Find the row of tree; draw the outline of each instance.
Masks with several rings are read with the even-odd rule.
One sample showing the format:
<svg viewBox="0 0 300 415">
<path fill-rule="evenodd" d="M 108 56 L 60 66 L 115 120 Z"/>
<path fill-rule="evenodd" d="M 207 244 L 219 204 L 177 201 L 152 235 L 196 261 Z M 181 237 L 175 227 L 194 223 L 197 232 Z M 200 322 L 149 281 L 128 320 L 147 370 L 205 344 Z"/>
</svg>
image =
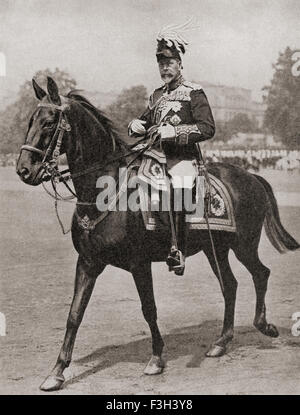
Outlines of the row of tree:
<svg viewBox="0 0 300 415">
<path fill-rule="evenodd" d="M 289 148 L 298 148 L 300 140 L 300 77 L 292 69 L 295 65 L 294 57 L 296 51 L 286 47 L 284 52 L 280 53 L 277 63 L 273 65 L 274 74 L 270 85 L 263 88 L 265 92 L 264 100 L 267 106 L 264 123 L 265 130 L 271 132 Z M 18 151 L 24 139 L 27 130 L 29 118 L 36 107 L 37 102 L 32 89 L 31 81 L 27 81 L 20 88 L 16 102 L 10 105 L 0 113 L 0 153 L 13 153 Z M 119 129 L 122 136 L 127 137 L 127 126 L 129 122 L 143 112 L 147 104 L 147 91 L 145 87 L 140 85 L 122 91 L 113 103 L 104 109 Z M 217 126 L 216 140 L 226 141 L 238 132 L 259 132 L 258 125 L 245 114 L 238 114 L 229 121 Z M 76 81 L 67 73 L 56 68 L 55 72 L 48 70 L 36 72 L 34 78 L 43 88 L 47 76 L 51 76 L 56 80 L 61 94 L 66 94 L 71 90 L 76 88 Z"/>
<path fill-rule="evenodd" d="M 215 137 L 214 135 L 214 140 L 219 141 L 227 142 L 233 136 L 239 133 L 261 133 L 262 129 L 258 125 L 257 121 L 254 119 L 250 119 L 248 115 L 243 113 L 238 113 L 233 116 L 230 120 L 222 123 L 217 123 Z"/>
<path fill-rule="evenodd" d="M 280 53 L 277 62 L 273 65 L 274 73 L 270 85 L 263 88 L 265 92 L 264 101 L 267 105 L 264 121 L 264 126 L 273 134 L 284 142 L 287 147 L 294 148 L 299 147 L 300 139 L 300 71 L 299 50 L 292 49 L 287 47 L 284 52 Z"/>
</svg>

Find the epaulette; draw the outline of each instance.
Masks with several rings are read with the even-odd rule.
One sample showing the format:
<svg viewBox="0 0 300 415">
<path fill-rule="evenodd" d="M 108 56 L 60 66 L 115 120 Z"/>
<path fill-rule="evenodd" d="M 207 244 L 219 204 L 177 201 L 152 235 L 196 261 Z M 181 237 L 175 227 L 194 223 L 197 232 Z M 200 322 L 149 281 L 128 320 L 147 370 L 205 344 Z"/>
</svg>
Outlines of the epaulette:
<svg viewBox="0 0 300 415">
<path fill-rule="evenodd" d="M 151 109 L 156 106 L 156 105 L 158 101 L 162 96 L 164 91 L 164 86 L 160 86 L 162 87 L 155 89 L 153 93 L 151 95 L 149 99 L 149 108 Z"/>
<path fill-rule="evenodd" d="M 199 90 L 203 89 L 201 85 L 200 84 L 192 83 L 194 82 L 184 81 L 183 84 L 185 86 L 192 89 L 193 90 Z"/>
</svg>

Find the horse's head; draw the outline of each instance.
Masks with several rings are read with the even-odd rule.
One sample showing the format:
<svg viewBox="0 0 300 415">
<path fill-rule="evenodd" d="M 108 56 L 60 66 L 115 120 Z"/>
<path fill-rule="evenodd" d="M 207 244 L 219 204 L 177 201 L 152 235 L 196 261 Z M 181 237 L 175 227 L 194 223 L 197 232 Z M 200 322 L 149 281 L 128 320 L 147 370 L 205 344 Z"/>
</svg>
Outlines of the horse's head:
<svg viewBox="0 0 300 415">
<path fill-rule="evenodd" d="M 24 182 L 31 185 L 36 185 L 40 184 L 48 162 L 59 155 L 61 151 L 62 141 L 63 136 L 70 130 L 70 126 L 67 121 L 67 113 L 69 108 L 68 99 L 59 95 L 58 87 L 54 80 L 48 76 L 48 81 L 47 86 L 48 94 L 33 80 L 32 82 L 35 93 L 40 102 L 35 111 L 30 119 L 24 145 L 22 146 L 19 158 L 17 164 L 17 173 Z"/>
</svg>

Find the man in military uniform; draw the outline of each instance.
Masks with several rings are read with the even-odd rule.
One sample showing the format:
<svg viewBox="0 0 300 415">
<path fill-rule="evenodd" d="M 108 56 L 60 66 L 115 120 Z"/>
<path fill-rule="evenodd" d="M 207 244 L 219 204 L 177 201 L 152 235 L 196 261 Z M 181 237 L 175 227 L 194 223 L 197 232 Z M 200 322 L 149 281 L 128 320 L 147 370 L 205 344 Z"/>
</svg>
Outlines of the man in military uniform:
<svg viewBox="0 0 300 415">
<path fill-rule="evenodd" d="M 169 31 L 161 31 L 157 39 L 157 47 L 156 54 L 160 75 L 164 85 L 154 91 L 150 97 L 147 109 L 139 118 L 132 121 L 129 125 L 129 136 L 140 137 L 145 135 L 149 128 L 156 126 L 163 145 L 163 149 L 168 161 L 172 160 L 174 164 L 184 160 L 191 160 L 197 158 L 198 154 L 196 143 L 212 138 L 215 132 L 215 125 L 211 109 L 206 96 L 201 86 L 187 81 L 182 77 L 182 56 L 185 52 L 185 46 L 187 42 L 183 40 L 182 36 L 171 30 L 169 25 Z M 183 229 L 184 225 L 183 220 L 184 215 L 180 214 L 176 219 L 176 232 L 181 255 L 169 256 L 167 262 L 170 268 L 181 276 L 184 269 L 184 261 L 185 239 Z"/>
</svg>

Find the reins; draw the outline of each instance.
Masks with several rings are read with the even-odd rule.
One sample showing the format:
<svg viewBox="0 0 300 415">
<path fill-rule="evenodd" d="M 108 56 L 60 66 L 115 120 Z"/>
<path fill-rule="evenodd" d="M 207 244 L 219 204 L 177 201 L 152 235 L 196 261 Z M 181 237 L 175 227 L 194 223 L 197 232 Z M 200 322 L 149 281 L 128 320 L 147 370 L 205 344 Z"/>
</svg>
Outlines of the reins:
<svg viewBox="0 0 300 415">
<path fill-rule="evenodd" d="M 133 149 L 129 152 L 108 160 L 103 164 L 99 162 L 82 171 L 77 172 L 65 177 L 63 176 L 71 171 L 68 169 L 61 171 L 58 170 L 56 165 L 52 166 L 49 164 L 47 167 L 47 171 L 48 175 L 44 176 L 42 182 L 43 186 L 47 193 L 53 197 L 53 195 L 48 191 L 44 185 L 44 182 L 51 181 L 53 186 L 54 181 L 62 182 L 74 197 L 79 198 L 76 194 L 70 187 L 66 182 L 71 179 L 73 180 L 83 176 L 94 172 L 99 170 L 100 167 L 102 171 L 103 169 L 109 165 L 115 162 L 136 154 L 138 154 L 130 162 L 126 164 L 126 168 L 130 167 L 139 157 L 141 155 L 153 145 L 152 141 L 151 143 L 147 144 L 144 148 L 135 150 Z M 76 204 L 81 205 L 94 205 L 96 202 L 76 202 Z M 61 197 L 60 201 L 69 201 Z M 149 137 L 145 137 L 137 143 L 139 143 L 147 138 Z M 134 147 L 137 145 L 139 144 L 135 144 Z"/>
<path fill-rule="evenodd" d="M 61 176 L 58 181 L 63 183 L 72 194 L 72 196 L 67 197 L 63 197 L 58 194 L 56 187 L 56 183 L 55 179 L 51 176 L 50 180 L 54 191 L 54 195 L 50 193 L 43 183 L 43 187 L 50 196 L 55 199 L 55 210 L 58 221 L 62 231 L 64 235 L 70 232 L 71 228 L 66 231 L 60 218 L 58 210 L 58 201 L 69 202 L 74 203 L 71 199 L 79 197 L 72 190 L 68 185 L 66 181 L 67 179 L 57 170 L 59 176 Z M 130 162 L 126 164 L 126 169 L 130 169 L 132 165 L 140 156 L 146 149 L 150 149 L 148 144 L 145 148 L 125 154 L 110 160 L 103 165 L 102 166 L 102 170 L 110 163 L 120 160 L 129 156 L 133 154 L 137 153 L 136 157 L 133 158 Z M 89 222 L 85 224 L 84 220 L 79 218 L 76 210 L 75 212 L 78 218 L 81 222 L 82 227 L 88 230 L 94 229 L 95 226 L 106 217 L 110 210 L 101 213 L 98 218 L 92 221 L 92 226 Z M 99 169 L 99 163 L 97 165 L 76 174 L 76 178 L 82 176 L 86 174 L 89 174 Z M 94 202 L 81 202 L 77 201 L 75 206 L 90 206 L 97 204 Z M 119 191 L 112 203 L 116 203 L 123 189 L 119 189 Z M 68 179 L 72 178 L 73 179 L 75 175 L 70 175 Z M 63 172 L 69 172 L 68 168 Z M 116 184 L 119 185 L 119 178 Z"/>
</svg>

